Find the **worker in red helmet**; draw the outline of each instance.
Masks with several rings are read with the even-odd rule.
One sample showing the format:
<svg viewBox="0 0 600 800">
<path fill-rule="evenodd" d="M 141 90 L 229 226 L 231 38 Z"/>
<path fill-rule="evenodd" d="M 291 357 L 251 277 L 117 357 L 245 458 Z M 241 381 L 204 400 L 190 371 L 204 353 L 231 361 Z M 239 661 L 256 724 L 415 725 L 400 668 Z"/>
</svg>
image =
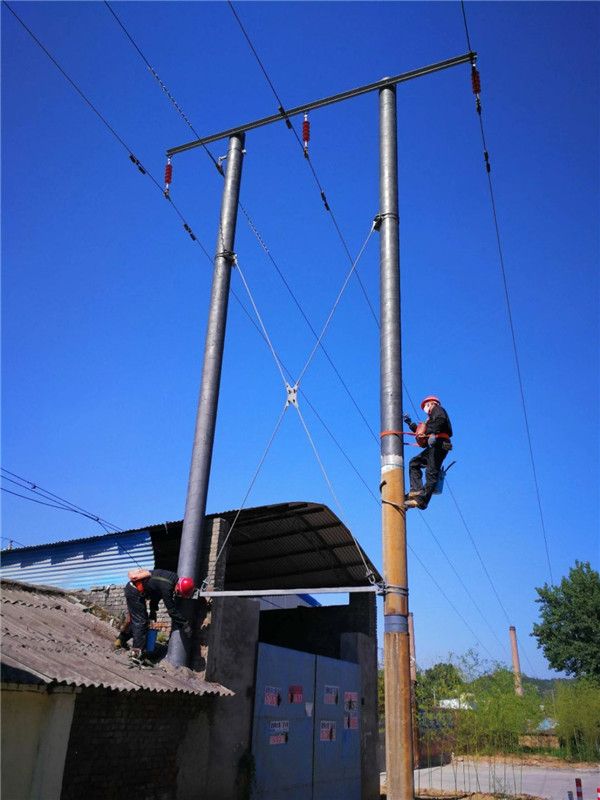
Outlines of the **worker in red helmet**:
<svg viewBox="0 0 600 800">
<path fill-rule="evenodd" d="M 422 400 L 421 407 L 428 416 L 423 432 L 418 432 L 417 441 L 424 449 L 421 453 L 410 460 L 409 465 L 410 489 L 404 504 L 405 508 L 416 508 L 425 509 L 428 505 L 439 478 L 443 461 L 452 448 L 451 438 L 453 433 L 449 417 L 446 411 L 441 405 L 440 399 L 430 394 Z M 414 433 L 418 427 L 407 414 L 402 417 Z M 425 483 L 423 486 L 423 469 L 425 473 Z"/>
<path fill-rule="evenodd" d="M 178 608 L 177 597 L 191 597 L 195 589 L 194 581 L 190 578 L 182 577 L 171 571 L 160 569 L 149 570 L 135 569 L 128 573 L 129 580 L 124 590 L 128 611 L 128 617 L 115 643 L 115 648 L 121 647 L 126 648 L 128 640 L 133 637 L 133 644 L 130 654 L 133 659 L 143 658 L 149 621 L 156 621 L 160 601 L 162 600 L 171 619 L 172 627 L 180 629 L 186 637 L 191 635 L 191 626 Z M 149 611 L 146 604 L 149 600 Z"/>
</svg>

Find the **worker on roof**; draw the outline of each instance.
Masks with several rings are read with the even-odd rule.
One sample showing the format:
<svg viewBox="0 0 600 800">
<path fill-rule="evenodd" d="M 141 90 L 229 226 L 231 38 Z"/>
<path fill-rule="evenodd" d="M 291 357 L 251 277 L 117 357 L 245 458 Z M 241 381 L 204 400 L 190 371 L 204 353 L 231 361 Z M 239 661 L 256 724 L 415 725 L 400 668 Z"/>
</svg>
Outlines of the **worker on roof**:
<svg viewBox="0 0 600 800">
<path fill-rule="evenodd" d="M 451 440 L 452 428 L 448 414 L 437 397 L 430 395 L 423 399 L 421 406 L 428 416 L 427 422 L 416 425 L 407 414 L 402 417 L 412 431 L 416 433 L 417 444 L 424 448 L 423 452 L 411 459 L 409 463 L 410 490 L 404 504 L 404 508 L 413 508 L 426 509 L 442 472 L 442 464 L 448 453 L 452 448 Z M 422 470 L 425 470 L 425 485 L 423 486 Z"/>
<path fill-rule="evenodd" d="M 185 636 L 191 636 L 191 626 L 178 608 L 177 601 L 179 597 L 192 597 L 195 588 L 194 581 L 190 578 L 179 578 L 176 573 L 161 569 L 148 570 L 142 568 L 131 570 L 128 574 L 129 580 L 124 589 L 128 612 L 127 618 L 115 642 L 115 649 L 121 648 L 128 649 L 127 641 L 133 637 L 133 645 L 129 655 L 134 659 L 144 658 L 149 621 L 156 621 L 159 604 L 162 600 L 171 619 L 172 626 L 181 629 Z M 149 613 L 145 602 L 149 600 Z"/>
</svg>

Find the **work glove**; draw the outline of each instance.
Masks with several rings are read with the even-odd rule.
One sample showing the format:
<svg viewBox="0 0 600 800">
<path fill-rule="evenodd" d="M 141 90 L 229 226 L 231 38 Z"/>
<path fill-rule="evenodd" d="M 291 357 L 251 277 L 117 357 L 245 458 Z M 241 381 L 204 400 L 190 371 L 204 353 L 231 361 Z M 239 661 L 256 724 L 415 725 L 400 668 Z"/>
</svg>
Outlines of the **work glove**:
<svg viewBox="0 0 600 800">
<path fill-rule="evenodd" d="M 408 414 L 404 414 L 402 418 L 405 423 L 409 426 L 410 426 L 414 423 L 413 422 L 411 418 Z"/>
<path fill-rule="evenodd" d="M 152 621 L 156 621 L 157 619 L 157 610 L 153 609 L 150 609 L 149 614 L 149 620 Z"/>
<path fill-rule="evenodd" d="M 436 438 L 435 434 L 432 434 L 428 437 L 427 442 L 429 446 L 431 446 L 435 445 L 436 439 Z"/>
</svg>

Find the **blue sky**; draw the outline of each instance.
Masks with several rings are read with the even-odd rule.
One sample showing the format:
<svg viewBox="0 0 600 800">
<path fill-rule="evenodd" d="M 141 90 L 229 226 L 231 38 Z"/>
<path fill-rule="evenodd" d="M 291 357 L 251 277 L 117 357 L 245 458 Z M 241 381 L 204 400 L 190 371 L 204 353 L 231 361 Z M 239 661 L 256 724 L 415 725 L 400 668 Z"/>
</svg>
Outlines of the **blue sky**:
<svg viewBox="0 0 600 800">
<path fill-rule="evenodd" d="M 210 264 L 151 181 L 132 165 L 123 149 L 4 6 L 2 10 L 2 447 L 3 466 L 127 529 L 183 517 L 211 277 Z M 456 465 L 448 477 L 457 503 L 509 618 L 501 608 L 449 492 L 433 500 L 425 516 L 409 516 L 411 606 L 415 616 L 417 660 L 424 666 L 474 646 L 485 657 L 508 661 L 508 622 L 517 626 L 524 672 L 550 675 L 529 633 L 537 615 L 534 587 L 550 580 L 531 469 L 469 69 L 463 66 L 398 87 L 401 269 L 404 380 L 415 403 L 431 392 L 440 396 L 454 423 Z M 598 433 L 599 8 L 597 3 L 501 3 L 466 3 L 472 47 L 479 53 L 484 114 L 507 276 L 553 574 L 557 580 L 577 559 L 599 564 Z M 246 3 L 236 6 L 276 88 L 288 107 L 467 52 L 459 3 Z M 113 7 L 200 134 L 206 134 L 276 112 L 276 102 L 226 3 L 139 3 L 116 3 Z M 103 3 L 16 3 L 12 6 L 150 171 L 161 181 L 167 148 L 194 139 Z M 347 259 L 292 134 L 281 123 L 248 134 L 241 199 L 314 327 L 320 329 L 348 269 Z M 271 355 L 238 304 L 231 301 L 208 511 L 238 508 L 285 399 Z M 378 96 L 369 95 L 312 113 L 311 156 L 350 251 L 356 255 L 378 210 Z M 352 280 L 327 334 L 324 344 L 373 429 L 378 432 L 378 331 L 360 290 Z M 310 333 L 277 273 L 241 217 L 235 249 L 276 349 L 296 375 L 313 345 Z M 334 504 L 296 415 L 288 413 L 247 504 L 298 500 Z M 378 446 L 320 353 L 301 382 L 304 390 L 374 493 L 379 483 Z M 380 509 L 305 403 L 303 412 L 343 508 L 339 513 L 380 567 Z M 173 198 L 205 248 L 213 253 L 222 180 L 204 153 L 198 150 L 174 158 Z M 96 523 L 3 494 L 3 536 L 27 544 L 98 534 Z M 373 305 L 378 309 L 378 235 L 372 237 L 358 268 Z M 424 523 L 425 519 L 479 606 L 475 607 Z M 457 615 L 423 569 L 420 559 L 461 613 Z M 215 156 L 226 153 L 226 142 L 210 146 Z M 234 273 L 232 287 L 243 298 L 244 288 Z"/>
</svg>

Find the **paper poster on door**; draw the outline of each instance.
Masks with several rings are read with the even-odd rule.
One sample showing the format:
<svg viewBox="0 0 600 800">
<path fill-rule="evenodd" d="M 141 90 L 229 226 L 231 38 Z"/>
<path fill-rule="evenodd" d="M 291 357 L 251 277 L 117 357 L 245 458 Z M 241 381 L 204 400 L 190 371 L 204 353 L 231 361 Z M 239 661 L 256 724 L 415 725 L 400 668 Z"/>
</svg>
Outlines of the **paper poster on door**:
<svg viewBox="0 0 600 800">
<path fill-rule="evenodd" d="M 344 728 L 348 730 L 358 730 L 358 712 L 351 712 L 344 714 Z"/>
<path fill-rule="evenodd" d="M 265 686 L 264 695 L 264 704 L 271 706 L 279 706 L 281 703 L 281 689 L 277 687 L 271 686 Z"/>
<path fill-rule="evenodd" d="M 320 741 L 330 742 L 336 740 L 336 721 L 322 720 L 320 722 Z"/>
<path fill-rule="evenodd" d="M 353 711 L 358 709 L 358 692 L 354 692 L 346 691 L 344 694 L 344 711 Z"/>
<path fill-rule="evenodd" d="M 289 737 L 289 720 L 271 720 L 269 724 L 269 745 L 276 745 L 287 744 Z"/>
<path fill-rule="evenodd" d="M 288 691 L 288 699 L 291 704 L 300 704 L 304 702 L 303 695 L 303 685 L 290 685 Z"/>
<path fill-rule="evenodd" d="M 338 701 L 339 693 L 339 686 L 325 685 L 324 688 L 324 703 L 330 705 L 337 705 Z"/>
</svg>

